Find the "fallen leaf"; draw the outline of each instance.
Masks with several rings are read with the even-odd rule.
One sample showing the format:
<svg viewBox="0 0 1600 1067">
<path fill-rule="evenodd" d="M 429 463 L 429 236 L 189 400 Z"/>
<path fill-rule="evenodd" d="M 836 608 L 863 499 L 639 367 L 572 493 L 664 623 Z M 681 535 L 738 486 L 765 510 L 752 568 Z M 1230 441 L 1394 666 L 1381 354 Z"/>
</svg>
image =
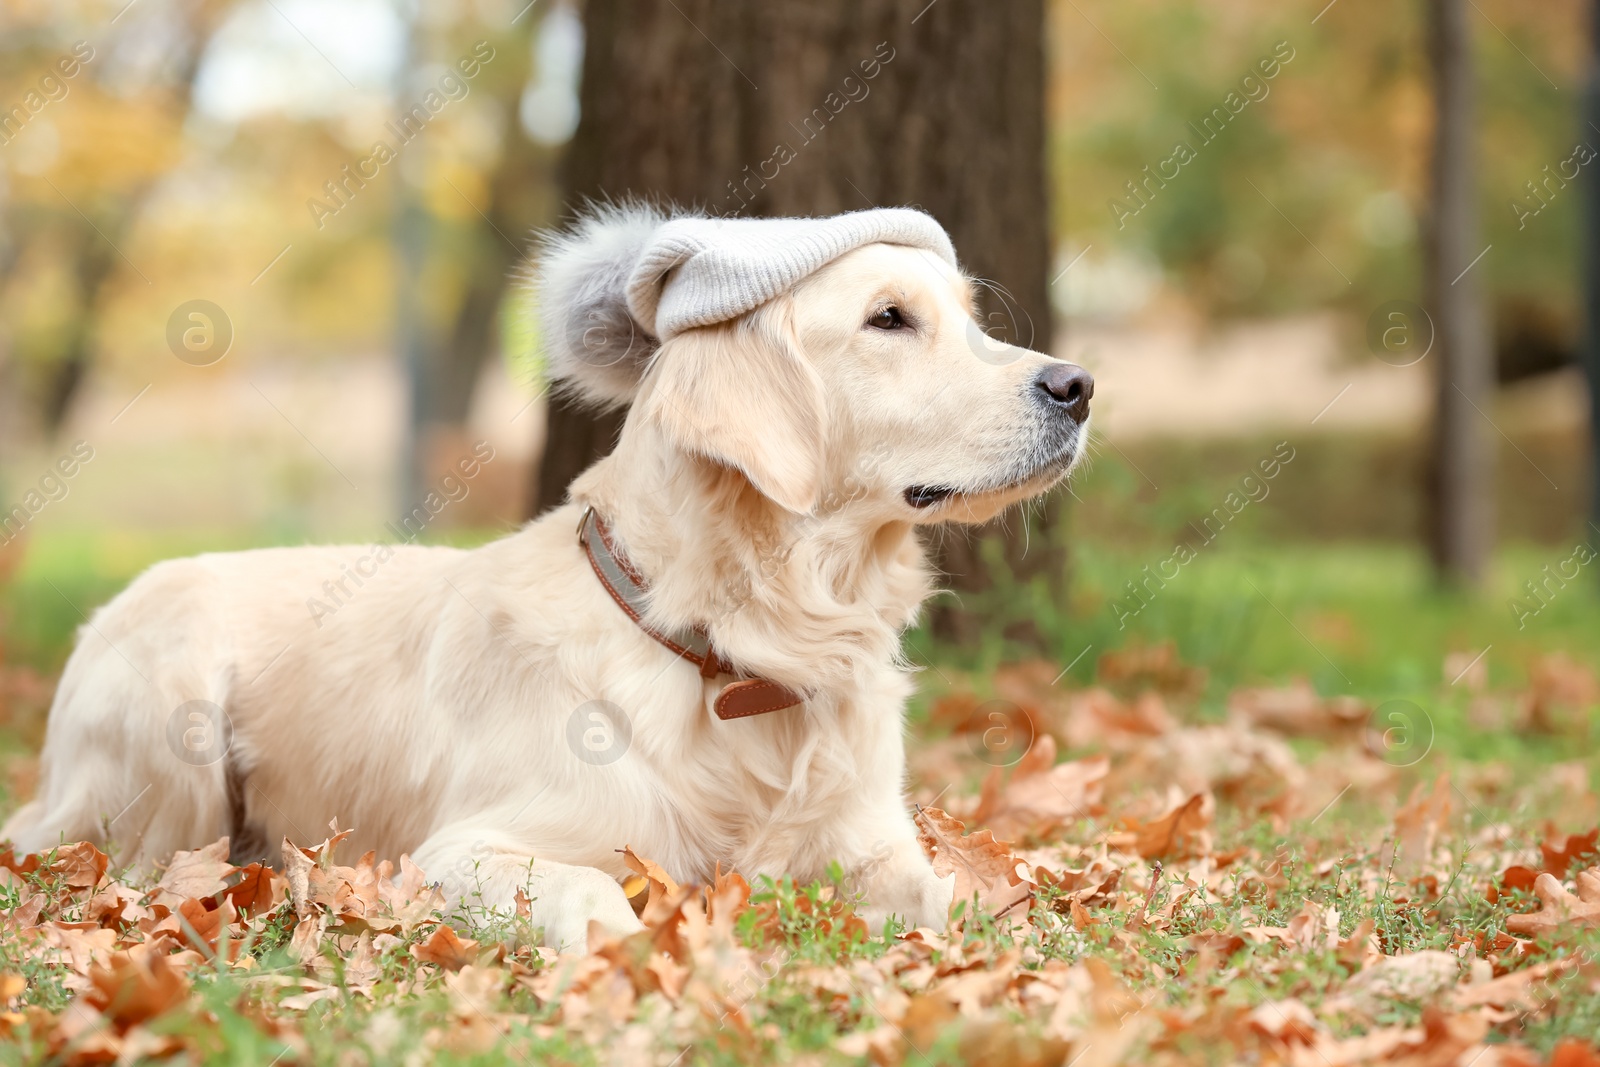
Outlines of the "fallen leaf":
<svg viewBox="0 0 1600 1067">
<path fill-rule="evenodd" d="M 1370 704 L 1350 696 L 1322 697 L 1307 680 L 1301 679 L 1289 686 L 1241 689 L 1229 694 L 1227 706 L 1231 718 L 1250 727 L 1263 728 L 1287 735 L 1316 737 L 1353 743 L 1360 739 L 1372 712 Z"/>
<path fill-rule="evenodd" d="M 644 879 L 647 895 L 642 906 L 636 909 L 643 923 L 651 927 L 658 927 L 669 921 L 676 912 L 686 894 L 675 880 L 656 863 L 638 856 L 630 846 L 621 850 L 625 864 L 640 878 Z"/>
<path fill-rule="evenodd" d="M 180 851 L 175 854 L 157 886 L 182 898 L 197 898 L 214 896 L 228 888 L 226 879 L 237 869 L 228 861 L 229 849 L 229 837 L 225 837 L 196 851 Z"/>
<path fill-rule="evenodd" d="M 478 957 L 479 941 L 461 938 L 449 925 L 440 925 L 426 941 L 411 946 L 410 954 L 421 962 L 435 964 L 450 971 L 455 971 L 475 963 Z"/>
<path fill-rule="evenodd" d="M 261 863 L 252 863 L 245 867 L 236 869 L 237 878 L 226 890 L 227 897 L 239 911 L 260 915 L 275 906 L 287 891 L 287 883 L 283 876 Z"/>
<path fill-rule="evenodd" d="M 1139 855 L 1145 859 L 1176 858 L 1192 855 L 1202 855 L 1209 852 L 1209 835 L 1205 832 L 1212 818 L 1206 794 L 1196 793 L 1154 820 L 1134 826 L 1135 841 L 1134 846 Z"/>
<path fill-rule="evenodd" d="M 1532 890 L 1542 905 L 1537 912 L 1510 916 L 1506 920 L 1506 928 L 1513 933 L 1529 936 L 1554 935 L 1567 927 L 1578 928 L 1600 926 L 1600 866 L 1580 873 L 1576 877 L 1577 894 L 1568 891 L 1551 873 L 1539 873 Z"/>
<path fill-rule="evenodd" d="M 1542 842 L 1540 846 L 1544 868 L 1559 879 L 1565 878 L 1574 862 L 1587 858 L 1592 860 L 1597 852 L 1597 843 L 1600 839 L 1600 827 L 1585 834 L 1568 835 L 1564 840 Z"/>
<path fill-rule="evenodd" d="M 1448 772 L 1443 772 L 1429 786 L 1419 782 L 1408 799 L 1396 814 L 1394 822 L 1399 845 L 1399 853 L 1394 865 L 1396 876 L 1408 881 L 1422 873 L 1426 864 L 1432 861 L 1435 848 L 1448 824 L 1455 807 Z"/>
<path fill-rule="evenodd" d="M 996 841 L 992 831 L 985 829 L 966 835 L 964 824 L 938 808 L 919 808 L 915 815 L 920 842 L 932 861 L 934 872 L 942 878 L 955 874 L 953 904 L 970 903 L 975 893 L 980 904 L 990 915 L 1003 915 L 1030 899 L 1034 886 L 1019 873 L 1020 864 L 1007 843 Z"/>
<path fill-rule="evenodd" d="M 979 803 L 968 820 L 987 827 L 997 836 L 1010 841 L 1045 839 L 1062 827 L 1091 817 L 1101 811 L 1102 784 L 1109 770 L 1109 760 L 1102 756 L 1055 765 L 1056 743 L 1048 734 L 1038 737 L 1007 778 L 999 767 L 993 769 L 984 782 Z"/>
<path fill-rule="evenodd" d="M 58 878 L 66 885 L 73 888 L 94 888 L 104 875 L 109 865 L 109 857 L 89 842 L 78 842 L 61 846 L 56 849 L 50 862 L 45 869 Z"/>
<path fill-rule="evenodd" d="M 109 966 L 92 968 L 89 975 L 92 987 L 82 998 L 120 1031 L 161 1016 L 184 1001 L 189 989 L 189 982 L 170 966 L 165 957 L 157 955 L 133 956 L 121 952 L 111 959 Z"/>
<path fill-rule="evenodd" d="M 1514 865 L 1506 868 L 1498 879 L 1490 883 L 1486 896 L 1490 903 L 1497 903 L 1502 895 L 1514 892 L 1531 892 L 1539 872 L 1524 866 Z"/>
</svg>

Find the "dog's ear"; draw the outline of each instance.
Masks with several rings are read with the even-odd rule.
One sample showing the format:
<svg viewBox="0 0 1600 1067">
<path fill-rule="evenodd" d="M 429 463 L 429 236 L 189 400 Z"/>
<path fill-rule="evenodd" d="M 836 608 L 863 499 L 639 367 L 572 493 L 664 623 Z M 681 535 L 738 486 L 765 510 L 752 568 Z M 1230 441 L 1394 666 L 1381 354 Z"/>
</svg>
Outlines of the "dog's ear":
<svg viewBox="0 0 1600 1067">
<path fill-rule="evenodd" d="M 640 202 L 591 207 L 568 231 L 545 235 L 530 268 L 530 280 L 539 316 L 542 347 L 548 359 L 548 372 L 553 381 L 597 405 L 612 407 L 628 404 L 635 397 L 645 368 L 659 344 L 631 316 L 626 301 L 626 286 L 642 249 L 667 216 Z"/>
<path fill-rule="evenodd" d="M 664 343 L 652 362 L 638 415 L 661 429 L 680 448 L 741 470 L 761 493 L 793 513 L 811 513 L 821 494 L 825 458 L 826 408 L 821 379 L 802 352 L 789 321 L 787 298 L 781 298 L 732 322 L 689 330 Z"/>
</svg>

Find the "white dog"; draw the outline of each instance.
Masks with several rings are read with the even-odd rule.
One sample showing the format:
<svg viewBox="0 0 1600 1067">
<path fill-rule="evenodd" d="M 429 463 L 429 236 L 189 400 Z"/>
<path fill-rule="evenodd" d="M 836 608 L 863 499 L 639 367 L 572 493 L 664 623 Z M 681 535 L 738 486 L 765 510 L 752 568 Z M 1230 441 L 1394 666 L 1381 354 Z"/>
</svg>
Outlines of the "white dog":
<svg viewBox="0 0 1600 1067">
<path fill-rule="evenodd" d="M 546 338 L 557 376 L 595 401 L 632 404 L 616 449 L 573 483 L 570 503 L 480 549 L 395 546 L 334 615 L 311 620 L 304 605 L 372 548 L 278 548 L 167 561 L 152 567 L 83 627 L 51 710 L 39 793 L 0 832 L 27 851 L 85 838 L 109 847 L 118 861 L 150 864 L 229 833 L 237 859 L 265 856 L 268 842 L 316 839 L 332 817 L 354 827 L 357 846 L 412 858 L 456 895 L 472 890 L 490 907 L 510 909 L 520 887 L 552 947 L 584 946 L 591 919 L 620 934 L 640 928 L 619 883 L 627 844 L 682 880 L 708 880 L 715 868 L 815 880 L 835 861 L 859 873 L 868 919 L 942 925 L 953 891 L 924 858 L 904 798 L 903 704 L 913 686 L 898 641 L 931 588 L 917 524 L 983 521 L 1061 480 L 1084 448 L 1092 381 L 1082 368 L 987 339 L 973 321 L 973 291 L 939 226 L 922 213 L 895 208 L 815 220 L 711 221 L 631 208 L 600 211 L 552 244 L 539 269 Z"/>
</svg>

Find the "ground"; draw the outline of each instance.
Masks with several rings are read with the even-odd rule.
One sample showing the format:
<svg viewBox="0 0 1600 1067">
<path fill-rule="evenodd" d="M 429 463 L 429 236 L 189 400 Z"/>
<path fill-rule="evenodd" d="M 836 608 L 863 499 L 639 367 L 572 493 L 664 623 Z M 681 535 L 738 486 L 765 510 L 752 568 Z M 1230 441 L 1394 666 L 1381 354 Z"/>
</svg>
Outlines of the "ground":
<svg viewBox="0 0 1600 1067">
<path fill-rule="evenodd" d="M 995 622 L 981 647 L 950 648 L 920 630 L 909 637 L 924 688 L 912 724 L 912 798 L 930 855 L 957 876 L 963 900 L 946 929 L 867 931 L 849 906 L 860 870 L 811 886 L 748 884 L 733 871 L 712 887 L 676 886 L 641 855 L 630 888 L 650 932 L 579 955 L 553 957 L 519 921 L 441 912 L 426 875 L 396 858 L 347 856 L 335 841 L 286 846 L 281 872 L 231 868 L 215 845 L 177 858 L 156 884 L 122 877 L 82 845 L 34 859 L 0 854 L 6 920 L 0 932 L 0 1058 L 22 1062 L 123 1062 L 173 1055 L 204 1062 L 763 1063 L 1438 1063 L 1599 1063 L 1600 881 L 1592 735 L 1600 610 L 1588 575 L 1531 600 L 1523 584 L 1571 553 L 1548 545 L 1503 551 L 1491 592 L 1470 598 L 1434 592 L 1416 553 L 1401 547 L 1269 543 L 1240 534 L 1203 549 L 1177 576 L 1132 602 L 1123 583 L 1172 551 L 1106 536 L 1078 544 L 1073 602 L 1050 604 L 1037 589 L 1001 588 L 979 605 Z M 6 590 L 5 742 L 11 791 L 25 794 L 51 679 L 80 606 L 101 601 L 138 562 L 139 550 L 105 544 L 38 552 Z"/>
</svg>

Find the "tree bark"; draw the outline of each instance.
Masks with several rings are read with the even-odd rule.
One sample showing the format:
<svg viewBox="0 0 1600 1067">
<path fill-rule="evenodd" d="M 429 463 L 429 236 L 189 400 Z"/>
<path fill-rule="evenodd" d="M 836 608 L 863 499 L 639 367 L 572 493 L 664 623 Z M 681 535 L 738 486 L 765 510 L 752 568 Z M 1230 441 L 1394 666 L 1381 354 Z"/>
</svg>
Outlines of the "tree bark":
<svg viewBox="0 0 1600 1067">
<path fill-rule="evenodd" d="M 1585 318 L 1585 333 L 1580 360 L 1587 378 L 1590 406 L 1589 432 L 1590 448 L 1590 493 L 1589 508 L 1591 529 L 1585 531 L 1585 540 L 1600 526 L 1600 170 L 1591 167 L 1583 174 L 1581 187 L 1584 198 L 1583 231 L 1583 268 L 1582 289 Z M 1600 0 L 1595 0 L 1590 6 L 1590 30 L 1592 39 L 1588 73 L 1582 104 L 1586 124 L 1600 125 Z"/>
<path fill-rule="evenodd" d="M 543 200 L 541 174 L 547 174 L 540 150 L 523 134 L 518 113 L 519 96 L 528 78 L 529 32 L 537 27 L 537 20 L 532 20 L 497 40 L 491 82 L 477 91 L 494 93 L 501 119 L 501 151 L 486 177 L 486 195 L 475 201 L 464 189 L 452 191 L 470 210 L 465 236 L 467 247 L 459 256 L 466 280 L 456 305 L 444 317 L 427 314 L 425 267 L 449 243 L 441 238 L 447 227 L 428 210 L 424 193 L 403 171 L 398 177 L 393 237 L 397 260 L 396 342 L 411 385 L 407 440 L 402 461 L 400 507 L 403 511 L 423 496 L 439 471 L 459 459 L 460 439 L 480 374 L 497 336 L 500 306 L 514 267 L 523 251 L 518 242 L 533 224 Z M 408 72 L 416 60 L 414 53 L 428 44 L 424 30 L 409 26 L 410 44 L 400 69 L 399 98 L 405 100 L 410 89 Z"/>
<path fill-rule="evenodd" d="M 1493 544 L 1494 452 L 1489 412 L 1493 400 L 1494 366 L 1487 310 L 1480 296 L 1478 282 L 1484 269 L 1477 216 L 1474 137 L 1474 69 L 1465 0 L 1427 0 L 1428 32 L 1436 116 L 1431 171 L 1432 202 L 1426 248 L 1426 290 L 1435 328 L 1437 361 L 1437 401 L 1432 443 L 1429 545 L 1437 575 L 1447 584 L 1475 586 L 1483 582 Z"/>
<path fill-rule="evenodd" d="M 981 311 L 985 327 L 1013 343 L 1045 349 L 1052 343 L 1048 291 L 1049 217 L 1046 193 L 1044 8 L 1042 0 L 987 5 L 967 0 L 814 0 L 805 4 L 757 5 L 731 0 L 588 0 L 580 123 L 565 168 L 566 189 L 572 201 L 632 195 L 699 207 L 714 214 L 752 216 L 821 215 L 876 206 L 912 205 L 926 210 L 947 227 L 968 272 L 988 282 Z M 616 421 L 595 429 L 583 413 L 553 404 L 545 456 L 539 472 L 536 511 L 561 501 L 570 479 L 614 437 Z M 1065 579 L 1061 550 L 1037 529 L 1030 541 L 1024 519 L 1010 519 L 1005 553 L 1021 572 Z M 942 561 L 958 590 L 988 585 L 975 539 L 943 537 Z M 1055 507 L 1035 511 L 1033 522 L 1049 524 Z"/>
</svg>

